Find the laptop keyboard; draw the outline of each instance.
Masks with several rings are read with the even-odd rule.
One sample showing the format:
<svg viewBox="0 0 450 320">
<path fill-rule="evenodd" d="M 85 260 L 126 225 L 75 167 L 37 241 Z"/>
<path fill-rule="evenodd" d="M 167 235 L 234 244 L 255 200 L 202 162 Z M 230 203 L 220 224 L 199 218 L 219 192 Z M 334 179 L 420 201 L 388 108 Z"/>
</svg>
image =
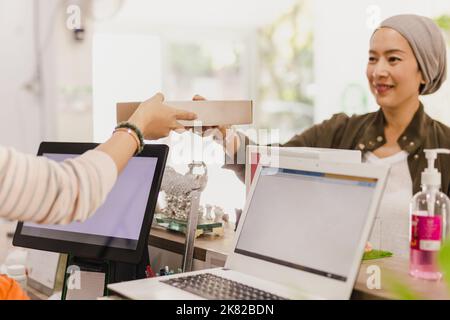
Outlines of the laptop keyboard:
<svg viewBox="0 0 450 320">
<path fill-rule="evenodd" d="M 210 273 L 204 273 L 195 275 L 175 278 L 165 280 L 161 280 L 161 282 L 186 291 L 210 300 L 286 300 L 286 299 L 268 292 L 257 289 L 232 280 L 226 279 Z"/>
</svg>

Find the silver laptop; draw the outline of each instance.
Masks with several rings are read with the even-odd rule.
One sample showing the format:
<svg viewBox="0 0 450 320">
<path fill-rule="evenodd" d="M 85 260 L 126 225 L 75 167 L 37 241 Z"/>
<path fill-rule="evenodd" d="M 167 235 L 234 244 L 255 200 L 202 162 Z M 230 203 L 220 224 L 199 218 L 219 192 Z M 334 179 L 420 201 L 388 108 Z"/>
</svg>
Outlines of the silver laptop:
<svg viewBox="0 0 450 320">
<path fill-rule="evenodd" d="M 304 159 L 281 157 L 278 166 L 264 164 L 263 158 L 259 163 L 246 205 L 236 233 L 233 246 L 224 267 L 155 278 L 112 284 L 107 287 L 119 295 L 132 299 L 291 299 L 349 299 L 360 265 L 364 250 L 385 184 L 388 167 L 360 164 L 330 163 Z"/>
</svg>

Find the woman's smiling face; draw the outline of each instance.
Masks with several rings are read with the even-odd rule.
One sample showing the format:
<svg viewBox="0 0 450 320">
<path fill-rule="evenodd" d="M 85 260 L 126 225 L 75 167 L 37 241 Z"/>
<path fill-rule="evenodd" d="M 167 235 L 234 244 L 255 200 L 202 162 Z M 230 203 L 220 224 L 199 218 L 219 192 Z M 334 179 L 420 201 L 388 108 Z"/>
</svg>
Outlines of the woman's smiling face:
<svg viewBox="0 0 450 320">
<path fill-rule="evenodd" d="M 414 101 L 418 100 L 420 86 L 424 81 L 415 56 L 408 42 L 400 33 L 393 29 L 389 28 L 381 28 L 374 33 L 370 42 L 369 59 L 367 67 L 367 76 L 371 90 L 379 106 L 385 108 L 397 108 Z"/>
</svg>

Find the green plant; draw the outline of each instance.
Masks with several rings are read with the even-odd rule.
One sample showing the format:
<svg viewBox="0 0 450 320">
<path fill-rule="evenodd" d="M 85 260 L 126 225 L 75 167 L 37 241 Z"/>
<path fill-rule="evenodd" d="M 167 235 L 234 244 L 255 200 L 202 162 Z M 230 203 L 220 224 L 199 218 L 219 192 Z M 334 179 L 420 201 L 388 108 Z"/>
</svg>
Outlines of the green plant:
<svg viewBox="0 0 450 320">
<path fill-rule="evenodd" d="M 386 283 L 388 284 L 389 290 L 394 295 L 399 299 L 406 300 L 414 300 L 423 299 L 423 297 L 403 283 L 403 282 L 396 280 L 393 276 L 388 274 Z M 441 271 L 443 274 L 443 280 L 446 284 L 448 293 L 448 297 L 450 298 L 450 238 L 444 242 L 439 252 L 438 261 Z"/>
<path fill-rule="evenodd" d="M 440 28 L 446 31 L 450 31 L 450 15 L 447 15 L 446 14 L 439 16 L 440 17 L 434 19 L 436 23 L 437 23 Z"/>
<path fill-rule="evenodd" d="M 434 20 L 442 30 L 446 33 L 447 38 L 447 42 L 449 43 L 450 46 L 450 15 L 448 15 L 444 14 L 434 19 Z"/>
<path fill-rule="evenodd" d="M 450 295 L 450 239 L 443 244 L 443 245 L 439 253 L 439 257 L 438 259 L 440 267 L 443 273 L 443 277 L 446 284 L 447 288 L 449 291 L 449 297 Z"/>
<path fill-rule="evenodd" d="M 313 124 L 314 101 L 312 95 L 311 86 L 314 82 L 313 19 L 312 0 L 296 0 L 289 9 L 279 16 L 271 23 L 260 28 L 257 33 L 258 67 L 257 95 L 255 99 L 260 110 L 255 121 L 256 128 L 282 129 L 276 141 L 269 141 L 273 143 L 287 140 L 297 133 Z"/>
<path fill-rule="evenodd" d="M 387 281 L 389 289 L 389 291 L 397 297 L 402 300 L 421 300 L 422 298 L 421 296 L 412 290 L 406 285 L 402 282 L 396 279 L 392 276 L 389 276 Z"/>
<path fill-rule="evenodd" d="M 266 80 L 261 82 L 259 90 L 260 99 L 278 99 L 284 101 L 295 101 L 304 103 L 310 105 L 314 102 L 305 93 L 305 87 L 313 81 L 313 35 L 312 31 L 308 25 L 308 3 L 304 0 L 299 0 L 285 13 L 279 17 L 271 24 L 259 30 L 259 51 L 263 76 Z"/>
</svg>

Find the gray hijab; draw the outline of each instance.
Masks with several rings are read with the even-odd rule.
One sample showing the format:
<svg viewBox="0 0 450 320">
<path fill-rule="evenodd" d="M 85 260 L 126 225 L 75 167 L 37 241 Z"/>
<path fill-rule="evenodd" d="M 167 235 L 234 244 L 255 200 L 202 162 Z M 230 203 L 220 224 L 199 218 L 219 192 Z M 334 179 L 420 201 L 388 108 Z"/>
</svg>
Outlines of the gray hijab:
<svg viewBox="0 0 450 320">
<path fill-rule="evenodd" d="M 420 93 L 424 95 L 433 93 L 439 89 L 442 84 L 446 79 L 447 72 L 446 51 L 446 44 L 442 32 L 432 19 L 417 15 L 405 14 L 391 17 L 383 21 L 379 28 L 385 27 L 393 29 L 400 33 L 409 43 L 414 53 L 417 60 L 424 79 L 426 83 Z"/>
</svg>

